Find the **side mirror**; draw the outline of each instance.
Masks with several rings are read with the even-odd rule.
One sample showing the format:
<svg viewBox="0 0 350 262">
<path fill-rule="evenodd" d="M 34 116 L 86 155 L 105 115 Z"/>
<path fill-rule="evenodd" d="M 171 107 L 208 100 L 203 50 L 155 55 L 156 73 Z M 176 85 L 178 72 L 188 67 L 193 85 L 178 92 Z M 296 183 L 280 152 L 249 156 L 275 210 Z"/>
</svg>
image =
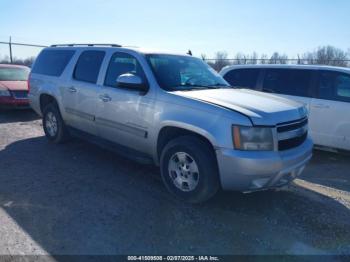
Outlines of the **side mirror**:
<svg viewBox="0 0 350 262">
<path fill-rule="evenodd" d="M 129 73 L 125 73 L 127 74 L 123 74 L 118 77 L 116 82 L 118 87 L 132 89 L 142 91 L 147 91 L 147 86 L 139 76 Z"/>
</svg>

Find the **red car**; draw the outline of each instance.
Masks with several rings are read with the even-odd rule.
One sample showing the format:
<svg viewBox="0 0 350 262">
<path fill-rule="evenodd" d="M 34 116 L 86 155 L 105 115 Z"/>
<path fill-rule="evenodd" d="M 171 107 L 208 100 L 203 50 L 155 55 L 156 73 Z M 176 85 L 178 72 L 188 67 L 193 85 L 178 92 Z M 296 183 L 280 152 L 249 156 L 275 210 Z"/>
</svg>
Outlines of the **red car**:
<svg viewBox="0 0 350 262">
<path fill-rule="evenodd" d="M 30 71 L 29 67 L 17 65 L 4 64 L 0 64 L 0 108 L 29 108 L 28 91 L 28 86 L 27 82 Z"/>
</svg>

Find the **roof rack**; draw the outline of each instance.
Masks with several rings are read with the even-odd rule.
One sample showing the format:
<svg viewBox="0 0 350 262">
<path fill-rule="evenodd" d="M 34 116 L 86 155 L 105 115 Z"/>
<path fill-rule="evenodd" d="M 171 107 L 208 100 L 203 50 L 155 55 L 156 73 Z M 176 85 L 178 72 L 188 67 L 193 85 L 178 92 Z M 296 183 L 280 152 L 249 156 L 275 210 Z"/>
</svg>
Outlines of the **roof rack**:
<svg viewBox="0 0 350 262">
<path fill-rule="evenodd" d="M 69 46 L 67 47 L 80 46 L 105 46 L 118 47 L 122 47 L 121 45 L 117 44 L 95 44 L 92 43 L 88 44 L 55 44 L 50 46 L 53 47 L 62 47 Z"/>
</svg>

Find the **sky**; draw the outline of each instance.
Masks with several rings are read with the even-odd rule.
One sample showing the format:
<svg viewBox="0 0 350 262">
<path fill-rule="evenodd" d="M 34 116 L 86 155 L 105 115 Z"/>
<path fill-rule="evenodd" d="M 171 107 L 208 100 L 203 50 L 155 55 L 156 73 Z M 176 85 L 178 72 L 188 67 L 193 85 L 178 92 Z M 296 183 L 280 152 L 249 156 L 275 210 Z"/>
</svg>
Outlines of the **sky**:
<svg viewBox="0 0 350 262">
<path fill-rule="evenodd" d="M 122 45 L 164 50 L 180 53 L 186 53 L 190 48 L 195 56 L 206 54 L 208 58 L 213 57 L 216 51 L 226 51 L 232 58 L 236 52 L 266 54 L 270 55 L 275 51 L 294 57 L 298 54 L 314 50 L 319 46 L 332 45 L 345 50 L 350 49 L 350 0 L 344 0 L 193 0 L 90 0 L 64 0 L 56 1 L 34 0 L 0 0 L 0 41 L 7 41 L 12 35 L 12 41 L 48 45 L 58 43 L 117 43 Z M 14 47 L 13 52 L 15 57 L 25 57 L 37 54 L 41 49 L 24 47 Z M 0 45 L 0 56 L 8 55 L 8 46 Z"/>
</svg>

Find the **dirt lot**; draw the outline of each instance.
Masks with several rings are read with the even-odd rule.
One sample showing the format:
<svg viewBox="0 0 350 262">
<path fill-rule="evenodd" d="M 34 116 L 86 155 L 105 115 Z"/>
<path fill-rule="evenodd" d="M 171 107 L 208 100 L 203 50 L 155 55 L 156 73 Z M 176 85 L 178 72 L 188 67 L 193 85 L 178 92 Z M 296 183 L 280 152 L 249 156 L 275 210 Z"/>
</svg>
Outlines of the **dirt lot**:
<svg viewBox="0 0 350 262">
<path fill-rule="evenodd" d="M 88 143 L 77 140 L 61 145 L 52 145 L 44 138 L 40 120 L 30 111 L 0 112 L 0 254 L 178 254 L 350 254 L 350 156 L 316 151 L 313 159 L 301 178 L 292 185 L 281 190 L 246 194 L 222 192 L 209 202 L 199 206 L 186 205 L 175 200 L 167 193 L 161 182 L 157 168 L 137 164 Z"/>
</svg>

